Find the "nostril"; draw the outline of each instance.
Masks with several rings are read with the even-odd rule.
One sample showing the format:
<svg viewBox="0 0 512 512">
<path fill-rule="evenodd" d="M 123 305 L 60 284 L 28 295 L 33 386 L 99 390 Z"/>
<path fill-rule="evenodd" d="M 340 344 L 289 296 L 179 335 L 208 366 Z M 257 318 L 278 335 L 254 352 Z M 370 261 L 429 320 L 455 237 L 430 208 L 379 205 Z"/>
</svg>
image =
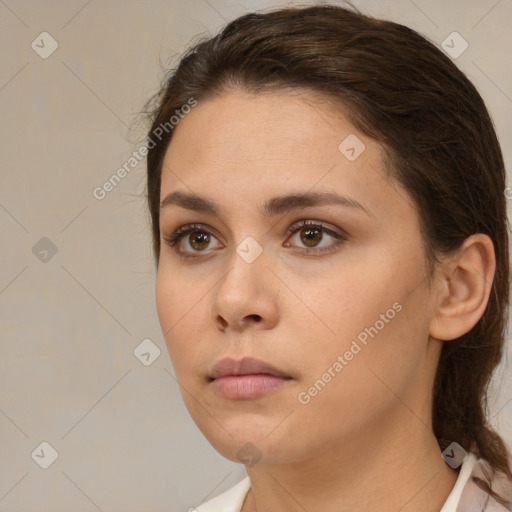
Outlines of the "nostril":
<svg viewBox="0 0 512 512">
<path fill-rule="evenodd" d="M 248 318 L 251 318 L 258 322 L 262 319 L 260 315 L 254 314 L 250 314 L 252 315 L 248 315 Z"/>
</svg>

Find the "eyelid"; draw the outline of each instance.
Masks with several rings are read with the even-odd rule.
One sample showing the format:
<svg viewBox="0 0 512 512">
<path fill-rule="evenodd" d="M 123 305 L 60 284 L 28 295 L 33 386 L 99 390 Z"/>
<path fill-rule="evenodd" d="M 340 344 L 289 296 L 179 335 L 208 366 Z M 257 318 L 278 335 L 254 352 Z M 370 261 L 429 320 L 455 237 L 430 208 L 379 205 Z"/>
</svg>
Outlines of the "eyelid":
<svg viewBox="0 0 512 512">
<path fill-rule="evenodd" d="M 343 238 L 348 238 L 348 233 L 340 228 L 337 228 L 327 223 L 320 221 L 309 219 L 303 219 L 296 222 L 290 226 L 287 230 L 287 234 L 293 234 L 300 228 L 309 226 L 318 227 L 322 228 L 325 232 L 333 236 Z"/>
</svg>

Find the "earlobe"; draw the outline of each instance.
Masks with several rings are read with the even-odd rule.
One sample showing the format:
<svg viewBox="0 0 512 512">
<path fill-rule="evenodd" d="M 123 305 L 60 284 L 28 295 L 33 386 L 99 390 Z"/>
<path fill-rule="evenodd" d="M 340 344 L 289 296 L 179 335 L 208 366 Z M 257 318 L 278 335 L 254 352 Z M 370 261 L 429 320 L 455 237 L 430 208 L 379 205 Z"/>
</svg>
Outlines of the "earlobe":
<svg viewBox="0 0 512 512">
<path fill-rule="evenodd" d="M 494 247 L 492 241 L 489 236 L 480 233 L 469 236 L 452 257 L 447 258 L 439 272 L 439 290 L 435 306 L 434 314 L 430 326 L 430 335 L 434 338 L 440 340 L 451 340 L 457 338 L 470 331 L 482 316 L 488 303 L 496 266 Z"/>
</svg>

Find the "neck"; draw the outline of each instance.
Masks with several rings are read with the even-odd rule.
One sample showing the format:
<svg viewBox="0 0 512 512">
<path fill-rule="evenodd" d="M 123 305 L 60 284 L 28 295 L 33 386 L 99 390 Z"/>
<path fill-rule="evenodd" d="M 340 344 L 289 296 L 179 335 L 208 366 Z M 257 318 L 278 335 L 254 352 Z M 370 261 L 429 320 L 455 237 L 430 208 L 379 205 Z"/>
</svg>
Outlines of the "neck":
<svg viewBox="0 0 512 512">
<path fill-rule="evenodd" d="M 283 464 L 259 464 L 247 469 L 251 482 L 251 488 L 241 512 L 299 511 L 346 512 L 352 511 L 367 512 L 378 510 L 382 512 L 439 512 L 455 483 L 459 472 L 450 468 L 441 457 L 441 452 L 432 431 L 409 410 L 402 407 L 402 414 L 372 427 L 349 440 L 344 439 L 341 446 L 334 447 L 330 444 L 328 452 L 298 462 Z"/>
</svg>

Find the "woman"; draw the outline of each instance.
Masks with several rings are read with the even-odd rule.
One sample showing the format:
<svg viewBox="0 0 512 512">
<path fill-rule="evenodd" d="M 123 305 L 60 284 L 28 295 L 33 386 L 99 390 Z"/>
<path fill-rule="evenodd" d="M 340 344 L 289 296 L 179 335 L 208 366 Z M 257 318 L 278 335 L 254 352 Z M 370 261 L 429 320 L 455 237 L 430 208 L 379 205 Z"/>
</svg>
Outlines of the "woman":
<svg viewBox="0 0 512 512">
<path fill-rule="evenodd" d="M 156 299 L 159 319 L 186 406 L 202 433 L 223 456 L 246 465 L 248 477 L 224 494 L 198 507 L 199 512 L 275 510 L 462 512 L 512 510 L 512 476 L 508 450 L 486 418 L 486 388 L 503 351 L 509 276 L 504 162 L 492 123 L 478 91 L 448 57 L 412 29 L 337 6 L 324 5 L 245 15 L 228 24 L 219 35 L 196 45 L 181 60 L 150 107 L 152 124 L 148 138 L 148 197 L 157 267 Z"/>
</svg>

